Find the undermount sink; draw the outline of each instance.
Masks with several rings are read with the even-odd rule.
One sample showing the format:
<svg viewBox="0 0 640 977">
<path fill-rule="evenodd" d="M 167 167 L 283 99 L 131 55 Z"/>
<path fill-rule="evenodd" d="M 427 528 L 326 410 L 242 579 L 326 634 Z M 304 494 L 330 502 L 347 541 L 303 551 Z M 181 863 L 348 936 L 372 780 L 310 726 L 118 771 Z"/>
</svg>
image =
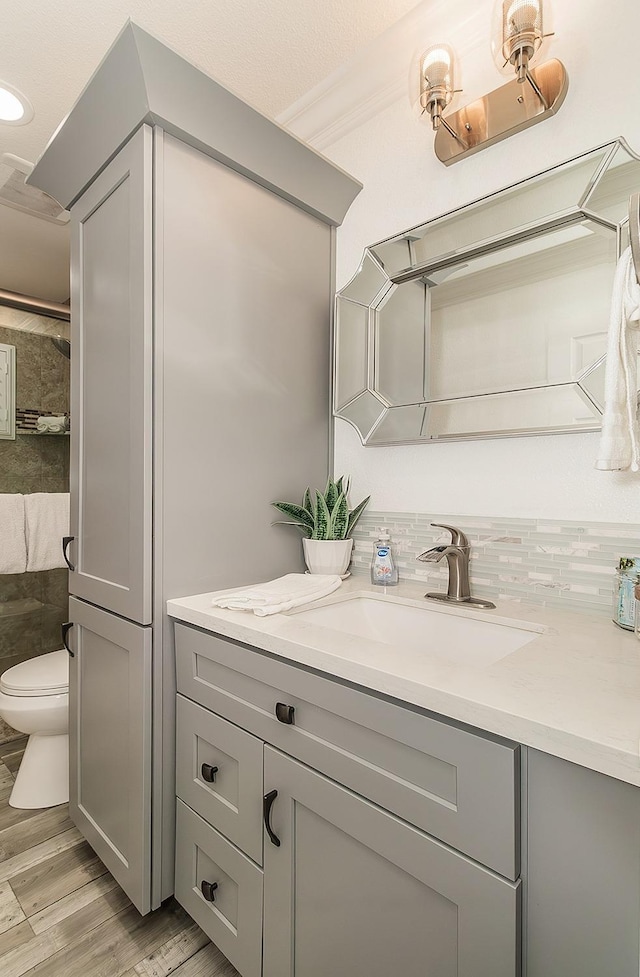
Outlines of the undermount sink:
<svg viewBox="0 0 640 977">
<path fill-rule="evenodd" d="M 539 637 L 546 629 L 538 625 L 522 622 L 511 624 L 487 621 L 465 616 L 465 610 L 435 609 L 427 605 L 423 607 L 404 602 L 398 598 L 371 595 L 351 597 L 321 606 L 291 613 L 297 619 L 316 626 L 405 649 L 409 648 L 422 651 L 426 655 L 457 665 L 486 666 L 501 660 Z"/>
</svg>

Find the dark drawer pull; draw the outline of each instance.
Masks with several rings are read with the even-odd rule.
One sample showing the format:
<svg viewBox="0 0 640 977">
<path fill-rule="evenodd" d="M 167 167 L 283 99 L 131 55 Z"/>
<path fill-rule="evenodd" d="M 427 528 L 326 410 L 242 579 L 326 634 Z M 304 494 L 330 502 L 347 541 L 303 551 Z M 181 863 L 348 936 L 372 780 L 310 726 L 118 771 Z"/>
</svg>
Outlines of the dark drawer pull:
<svg viewBox="0 0 640 977">
<path fill-rule="evenodd" d="M 218 766 L 213 766 L 204 762 L 201 767 L 201 773 L 202 779 L 208 783 L 211 783 L 215 782 L 217 771 L 218 773 Z"/>
<path fill-rule="evenodd" d="M 279 722 L 290 725 L 294 724 L 295 707 L 281 702 L 277 702 L 275 708 L 275 714 Z"/>
<path fill-rule="evenodd" d="M 216 882 L 211 883 L 203 880 L 200 886 L 202 894 L 205 900 L 213 903 L 215 900 L 215 891 L 218 887 L 218 883 Z"/>
<path fill-rule="evenodd" d="M 64 647 L 67 651 L 71 657 L 75 657 L 74 653 L 67 643 L 67 636 L 70 629 L 74 626 L 74 622 L 66 622 L 61 625 L 61 635 L 62 643 Z"/>
<path fill-rule="evenodd" d="M 274 832 L 270 824 L 270 815 L 272 806 L 278 794 L 278 790 L 272 790 L 265 795 L 263 799 L 263 815 L 265 827 L 270 840 L 274 846 L 279 847 L 281 843 L 280 840 Z"/>
<path fill-rule="evenodd" d="M 75 572 L 75 567 L 70 561 L 67 554 L 67 550 L 71 542 L 73 542 L 75 538 L 74 536 L 64 536 L 62 540 L 62 547 L 63 557 L 68 567 L 71 572 Z"/>
</svg>

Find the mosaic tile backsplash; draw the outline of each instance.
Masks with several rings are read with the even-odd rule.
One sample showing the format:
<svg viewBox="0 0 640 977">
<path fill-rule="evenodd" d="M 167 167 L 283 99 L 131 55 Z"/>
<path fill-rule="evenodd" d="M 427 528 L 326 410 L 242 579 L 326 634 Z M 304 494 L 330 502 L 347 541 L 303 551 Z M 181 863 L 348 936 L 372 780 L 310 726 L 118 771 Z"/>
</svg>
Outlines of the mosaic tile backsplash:
<svg viewBox="0 0 640 977">
<path fill-rule="evenodd" d="M 445 523 L 460 528 L 469 538 L 471 545 L 470 575 L 473 595 L 518 601 L 523 600 L 553 607 L 611 615 L 617 566 L 620 556 L 640 556 L 640 524 L 622 524 L 442 515 L 438 514 L 378 512 L 366 511 L 354 532 L 354 553 L 351 572 L 369 574 L 373 543 L 381 526 L 390 532 L 401 580 L 423 580 L 431 590 L 446 590 L 448 573 L 446 560 L 441 564 L 418 563 L 415 558 L 426 549 L 450 541 L 450 533 L 431 527 L 432 522 Z"/>
</svg>

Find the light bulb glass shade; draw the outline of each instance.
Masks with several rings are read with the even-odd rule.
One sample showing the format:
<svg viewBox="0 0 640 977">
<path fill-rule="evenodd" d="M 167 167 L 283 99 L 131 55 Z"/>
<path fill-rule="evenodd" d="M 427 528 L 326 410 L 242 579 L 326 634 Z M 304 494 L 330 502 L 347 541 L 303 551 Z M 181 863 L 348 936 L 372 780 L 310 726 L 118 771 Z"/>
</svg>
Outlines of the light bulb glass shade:
<svg viewBox="0 0 640 977">
<path fill-rule="evenodd" d="M 420 107 L 423 112 L 429 111 L 435 129 L 439 124 L 439 120 L 443 110 L 447 107 L 453 98 L 455 83 L 455 57 L 452 49 L 449 45 L 443 43 L 431 45 L 420 57 L 419 100 Z"/>
<path fill-rule="evenodd" d="M 541 43 L 543 36 L 543 19 L 542 0 L 503 0 L 502 7 L 502 54 L 505 61 L 515 64 L 522 53 L 525 53 L 527 62 L 533 58 Z"/>
</svg>

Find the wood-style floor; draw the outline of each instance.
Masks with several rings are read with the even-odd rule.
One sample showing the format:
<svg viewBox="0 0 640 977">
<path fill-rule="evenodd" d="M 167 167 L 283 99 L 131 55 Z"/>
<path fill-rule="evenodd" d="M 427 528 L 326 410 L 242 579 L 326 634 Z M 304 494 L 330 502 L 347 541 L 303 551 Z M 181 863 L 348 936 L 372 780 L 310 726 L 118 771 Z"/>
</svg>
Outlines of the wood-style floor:
<svg viewBox="0 0 640 977">
<path fill-rule="evenodd" d="M 166 977 L 239 977 L 236 970 L 173 899 L 145 918 L 140 915 L 68 818 L 67 805 L 40 811 L 20 811 L 9 807 L 8 800 L 26 740 L 0 744 L 0 976 L 5 977 Z"/>
</svg>

